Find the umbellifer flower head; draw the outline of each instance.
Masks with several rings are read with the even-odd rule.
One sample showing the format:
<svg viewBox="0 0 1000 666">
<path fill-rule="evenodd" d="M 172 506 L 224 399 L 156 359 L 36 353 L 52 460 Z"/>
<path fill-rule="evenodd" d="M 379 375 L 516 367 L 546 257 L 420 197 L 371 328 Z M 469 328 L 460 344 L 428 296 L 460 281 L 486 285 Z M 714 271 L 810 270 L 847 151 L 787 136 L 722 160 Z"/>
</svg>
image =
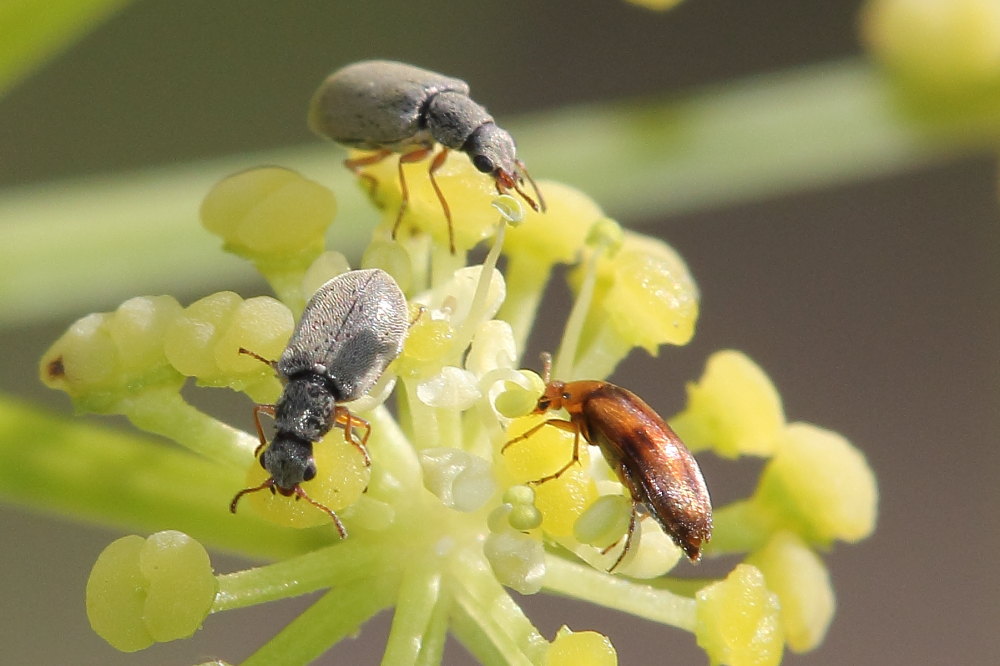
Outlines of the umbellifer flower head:
<svg viewBox="0 0 1000 666">
<path fill-rule="evenodd" d="M 832 591 L 816 546 L 864 537 L 874 523 L 875 485 L 863 457 L 837 434 L 800 424 L 786 425 L 777 391 L 754 362 L 732 351 L 713 357 L 677 423 L 697 451 L 771 457 L 753 497 L 719 509 L 715 534 L 703 552 L 747 554 L 749 561 L 690 597 L 643 581 L 689 565 L 657 523 L 639 514 L 630 539 L 634 502 L 599 452 L 582 445 L 573 465 L 574 432 L 549 426 L 507 450 L 504 444 L 550 416 L 530 415 L 545 384 L 537 372 L 521 366 L 521 349 L 535 319 L 542 291 L 555 263 L 577 263 L 570 277 L 576 300 L 561 341 L 552 340 L 557 378 L 601 380 L 636 346 L 655 356 L 661 345 L 688 342 L 698 313 L 698 291 L 682 259 L 664 242 L 622 230 L 585 195 L 567 186 L 542 182 L 548 213 L 524 212 L 516 199 L 495 196 L 464 155 L 452 155 L 438 178 L 450 204 L 460 251 L 484 240 L 490 251 L 481 265 L 465 266 L 464 254 L 449 254 L 439 205 L 416 169 L 410 177 L 410 207 L 397 242 L 387 238 L 399 199 L 393 164 L 379 163 L 364 172 L 365 185 L 387 213 L 362 263 L 394 274 L 409 300 L 411 324 L 403 350 L 368 395 L 347 406 L 370 424 L 370 468 L 338 427 L 313 447 L 318 475 L 301 483 L 305 493 L 339 514 L 349 535 L 341 541 L 327 514 L 284 494 L 254 493 L 233 518 L 224 502 L 205 508 L 212 521 L 238 521 L 261 540 L 280 539 L 286 558 L 260 568 L 214 576 L 197 541 L 175 532 L 119 540 L 100 557 L 88 586 L 88 607 L 94 629 L 121 650 L 189 636 L 208 614 L 328 587 L 335 588 L 257 652 L 256 660 L 307 663 L 385 607 L 396 609 L 384 659 L 389 663 L 440 662 L 447 631 L 483 662 L 616 663 L 609 639 L 593 631 L 562 631 L 543 637 L 507 591 L 556 593 L 608 606 L 693 632 L 714 663 L 777 663 L 786 641 L 793 650 L 811 649 L 820 641 L 832 614 Z M 251 488 L 265 481 L 256 434 L 231 427 L 189 404 L 180 392 L 188 377 L 207 390 L 224 387 L 247 394 L 249 404 L 276 401 L 281 387 L 271 368 L 239 350 L 278 359 L 309 293 L 348 266 L 343 256 L 323 248 L 322 235 L 336 208 L 332 192 L 290 170 L 267 167 L 226 178 L 205 198 L 203 221 L 227 249 L 254 262 L 271 283 L 278 298 L 217 292 L 184 307 L 169 296 L 134 298 L 112 313 L 85 316 L 56 341 L 39 364 L 43 382 L 67 392 L 80 410 L 123 414 L 140 427 L 166 436 L 216 463 L 229 494 L 241 490 L 231 470 L 244 470 Z M 309 526 L 311 537 L 293 540 L 290 530 Z M 556 479 L 537 482 L 565 466 Z M 265 520 L 288 527 L 277 533 Z M 198 535 L 211 544 L 211 528 Z M 395 414 L 384 403 L 394 395 Z M 664 643 L 683 639 L 664 633 Z"/>
</svg>

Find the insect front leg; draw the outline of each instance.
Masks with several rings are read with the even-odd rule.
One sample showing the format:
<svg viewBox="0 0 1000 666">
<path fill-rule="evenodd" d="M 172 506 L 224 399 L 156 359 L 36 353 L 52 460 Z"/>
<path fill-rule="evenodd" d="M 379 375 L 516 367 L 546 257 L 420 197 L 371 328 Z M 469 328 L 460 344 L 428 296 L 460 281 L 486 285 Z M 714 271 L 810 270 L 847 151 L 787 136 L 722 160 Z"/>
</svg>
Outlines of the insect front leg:
<svg viewBox="0 0 1000 666">
<path fill-rule="evenodd" d="M 579 462 L 580 431 L 577 425 L 571 421 L 559 419 L 549 419 L 531 428 L 521 435 L 509 441 L 502 447 L 501 452 L 502 453 L 513 444 L 527 439 L 544 427 L 550 425 L 566 431 L 574 433 L 573 455 L 570 461 L 556 472 L 530 482 L 529 485 L 539 485 L 544 482 L 558 478 L 571 467 Z"/>
<path fill-rule="evenodd" d="M 260 453 L 267 444 L 267 442 L 260 420 L 260 414 L 265 413 L 273 418 L 275 414 L 275 405 L 255 404 L 252 410 L 256 428 L 260 443 L 255 449 L 254 456 L 258 458 Z"/>
</svg>

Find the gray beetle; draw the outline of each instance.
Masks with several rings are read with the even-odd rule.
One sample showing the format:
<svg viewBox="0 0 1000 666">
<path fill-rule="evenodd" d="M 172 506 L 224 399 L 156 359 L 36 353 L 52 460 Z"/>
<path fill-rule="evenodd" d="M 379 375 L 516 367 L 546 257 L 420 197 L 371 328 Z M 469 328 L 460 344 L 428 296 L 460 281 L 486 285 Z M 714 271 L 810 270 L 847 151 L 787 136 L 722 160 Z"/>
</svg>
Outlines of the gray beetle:
<svg viewBox="0 0 1000 666">
<path fill-rule="evenodd" d="M 369 60 L 348 65 L 331 74 L 316 91 L 310 105 L 309 126 L 317 134 L 353 148 L 378 151 L 371 155 L 346 160 L 345 165 L 357 173 L 360 168 L 379 162 L 394 153 L 402 153 L 398 166 L 402 200 L 392 233 L 394 238 L 408 203 L 408 193 L 402 167 L 404 163 L 420 161 L 432 153 L 436 142 L 443 148 L 430 162 L 429 175 L 448 222 L 450 249 L 455 252 L 454 234 L 449 207 L 434 177 L 450 150 L 459 150 L 468 154 L 477 170 L 492 175 L 498 193 L 514 190 L 536 211 L 546 209 L 542 195 L 516 154 L 515 143 L 510 134 L 496 125 L 492 116 L 469 96 L 469 86 L 464 81 L 403 63 L 384 60 Z M 521 189 L 525 179 L 529 181 L 538 199 L 537 203 Z"/>
<path fill-rule="evenodd" d="M 342 538 L 347 532 L 334 512 L 308 496 L 299 484 L 315 477 L 317 472 L 312 452 L 313 444 L 321 439 L 335 426 L 343 427 L 345 440 L 360 450 L 368 466 L 370 461 L 366 448 L 371 426 L 340 403 L 352 401 L 364 395 L 375 383 L 388 365 L 400 354 L 409 326 L 407 303 L 399 287 L 390 275 L 379 269 L 349 271 L 331 279 L 318 289 L 308 302 L 286 348 L 276 363 L 243 348 L 238 350 L 272 366 L 285 385 L 283 393 L 275 405 L 254 405 L 253 414 L 260 443 L 255 452 L 261 465 L 271 476 L 260 485 L 240 491 L 232 500 L 230 510 L 235 513 L 238 501 L 245 494 L 265 489 L 308 501 L 331 516 Z M 276 434 L 269 446 L 259 419 L 262 412 L 274 417 Z M 366 431 L 359 442 L 351 432 L 356 426 Z"/>
</svg>

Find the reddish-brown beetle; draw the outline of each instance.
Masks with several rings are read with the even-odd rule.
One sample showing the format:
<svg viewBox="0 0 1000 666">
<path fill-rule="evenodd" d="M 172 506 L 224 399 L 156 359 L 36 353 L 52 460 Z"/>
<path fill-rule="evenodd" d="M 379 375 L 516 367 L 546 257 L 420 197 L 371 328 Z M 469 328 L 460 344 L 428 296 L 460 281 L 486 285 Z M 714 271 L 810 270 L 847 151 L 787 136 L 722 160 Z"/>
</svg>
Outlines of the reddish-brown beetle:
<svg viewBox="0 0 1000 666">
<path fill-rule="evenodd" d="M 634 533 L 637 511 L 644 508 L 694 563 L 699 560 L 703 543 L 711 539 L 712 521 L 711 500 L 698 464 L 681 440 L 657 413 L 636 395 L 627 390 L 604 381 L 551 381 L 550 376 L 551 359 L 545 354 L 543 378 L 547 385 L 532 414 L 542 414 L 552 410 L 566 409 L 571 420 L 549 419 L 506 443 L 503 449 L 528 438 L 543 427 L 552 426 L 575 433 L 573 458 L 556 472 L 531 482 L 535 485 L 557 478 L 579 461 L 580 435 L 590 444 L 598 446 L 621 482 L 630 492 L 633 508 L 623 552 L 611 569 L 616 568 L 628 550 Z"/>
</svg>

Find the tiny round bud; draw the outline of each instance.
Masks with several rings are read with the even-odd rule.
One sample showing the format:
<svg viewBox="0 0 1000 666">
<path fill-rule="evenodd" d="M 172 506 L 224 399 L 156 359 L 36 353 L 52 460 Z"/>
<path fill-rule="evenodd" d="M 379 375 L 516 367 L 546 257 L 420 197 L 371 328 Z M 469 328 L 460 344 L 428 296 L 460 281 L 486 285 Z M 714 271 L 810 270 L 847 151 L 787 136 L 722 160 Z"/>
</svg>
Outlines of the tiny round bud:
<svg viewBox="0 0 1000 666">
<path fill-rule="evenodd" d="M 518 484 L 510 487 L 505 491 L 502 497 L 502 501 L 514 505 L 533 505 L 535 498 L 535 490 L 530 486 L 522 484 Z"/>
<path fill-rule="evenodd" d="M 514 529 L 520 531 L 527 531 L 538 528 L 542 524 L 543 518 L 542 514 L 534 505 L 514 505 L 510 514 L 509 519 L 510 526 Z"/>
</svg>

